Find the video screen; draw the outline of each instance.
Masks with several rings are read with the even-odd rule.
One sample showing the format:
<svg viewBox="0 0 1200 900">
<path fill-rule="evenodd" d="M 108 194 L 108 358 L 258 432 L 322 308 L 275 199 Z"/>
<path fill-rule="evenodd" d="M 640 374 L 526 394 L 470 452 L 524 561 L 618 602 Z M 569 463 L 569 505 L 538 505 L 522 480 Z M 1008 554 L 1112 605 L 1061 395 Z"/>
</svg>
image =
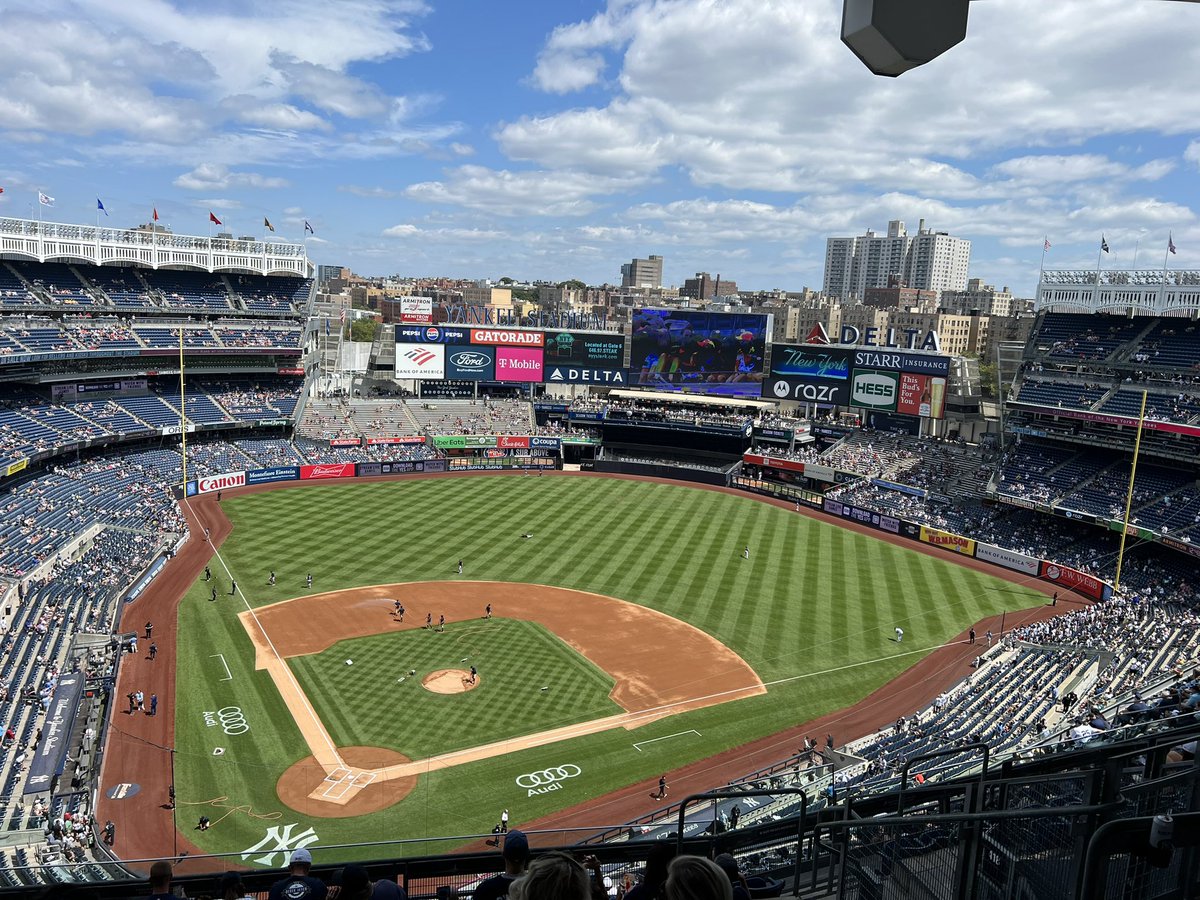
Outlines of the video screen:
<svg viewBox="0 0 1200 900">
<path fill-rule="evenodd" d="M 633 312 L 630 369 L 630 384 L 661 390 L 752 397 L 759 396 L 764 375 L 763 366 L 766 345 L 767 317 L 762 315 L 719 313 L 691 310 L 638 309 Z"/>
</svg>

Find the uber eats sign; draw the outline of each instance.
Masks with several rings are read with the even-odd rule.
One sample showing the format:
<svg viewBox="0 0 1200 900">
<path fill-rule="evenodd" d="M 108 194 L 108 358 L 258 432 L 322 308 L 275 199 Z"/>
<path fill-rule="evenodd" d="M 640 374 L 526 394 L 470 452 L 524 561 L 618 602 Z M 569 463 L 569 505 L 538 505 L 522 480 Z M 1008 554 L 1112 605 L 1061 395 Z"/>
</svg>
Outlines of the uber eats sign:
<svg viewBox="0 0 1200 900">
<path fill-rule="evenodd" d="M 900 373 L 855 369 L 852 376 L 851 389 L 851 406 L 877 411 L 895 412 L 897 407 Z"/>
</svg>

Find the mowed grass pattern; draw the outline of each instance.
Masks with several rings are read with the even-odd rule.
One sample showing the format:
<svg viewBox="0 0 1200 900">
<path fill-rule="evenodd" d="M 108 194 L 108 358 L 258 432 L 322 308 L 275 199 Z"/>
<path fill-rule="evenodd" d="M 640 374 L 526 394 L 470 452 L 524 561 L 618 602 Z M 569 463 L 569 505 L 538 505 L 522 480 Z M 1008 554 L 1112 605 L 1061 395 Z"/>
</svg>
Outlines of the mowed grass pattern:
<svg viewBox="0 0 1200 900">
<path fill-rule="evenodd" d="M 505 476 L 348 482 L 225 498 L 223 506 L 235 529 L 220 551 L 252 606 L 353 586 L 415 581 L 491 580 L 547 584 L 602 593 L 657 609 L 706 631 L 740 654 L 769 686 L 765 695 L 669 717 L 630 732 L 620 729 L 423 775 L 412 795 L 397 806 L 359 819 L 319 820 L 322 843 L 349 842 L 385 833 L 392 838 L 487 832 L 505 806 L 520 823 L 853 704 L 980 618 L 1045 602 L 1040 593 L 955 564 L 949 554 L 930 556 L 745 497 L 669 484 L 601 478 Z M 243 599 L 207 603 L 209 585 L 200 582 L 185 601 L 179 628 L 190 637 L 181 648 L 177 780 L 192 796 L 227 796 L 259 812 L 276 809 L 290 821 L 299 814 L 281 808 L 273 788 L 280 772 L 309 753 L 268 678 L 254 669 L 248 640 L 236 616 Z M 359 685 L 348 698 L 329 685 L 321 709 L 349 704 L 357 708 L 344 722 L 328 721 L 339 743 L 364 743 L 364 729 L 387 729 L 386 717 L 365 725 L 378 698 Z M 203 726 L 202 712 L 233 703 L 245 709 L 252 730 L 213 760 L 214 733 Z M 208 850 L 240 850 L 263 837 L 259 819 L 231 815 L 219 830 L 193 838 Z M 513 784 L 520 774 L 568 762 L 584 769 L 563 792 L 528 797 Z M 497 711 L 460 694 L 464 714 L 456 728 L 485 742 Z M 534 732 L 546 727 L 536 705 L 512 702 L 499 709 L 508 733 Z M 228 658 L 234 682 L 220 682 L 224 673 L 208 655 L 220 651 Z M 689 731 L 698 732 L 633 749 L 632 743 Z M 677 663 L 702 672 L 707 661 L 687 658 Z M 219 590 L 228 591 L 228 578 L 214 561 Z M 896 625 L 907 633 L 901 646 L 893 640 Z M 792 744 L 780 744 L 779 759 L 795 751 Z M 272 569 L 279 583 L 265 584 Z"/>
<path fill-rule="evenodd" d="M 442 632 L 420 630 L 341 641 L 322 653 L 289 659 L 290 665 L 338 746 L 376 746 L 389 748 L 415 759 L 624 712 L 609 696 L 614 681 L 539 624 L 496 617 L 488 621 L 453 623 Z M 462 694 L 435 694 L 423 688 L 421 678 L 437 670 L 453 668 L 467 670 L 473 663 L 480 671 L 480 681 L 474 689 Z"/>
</svg>

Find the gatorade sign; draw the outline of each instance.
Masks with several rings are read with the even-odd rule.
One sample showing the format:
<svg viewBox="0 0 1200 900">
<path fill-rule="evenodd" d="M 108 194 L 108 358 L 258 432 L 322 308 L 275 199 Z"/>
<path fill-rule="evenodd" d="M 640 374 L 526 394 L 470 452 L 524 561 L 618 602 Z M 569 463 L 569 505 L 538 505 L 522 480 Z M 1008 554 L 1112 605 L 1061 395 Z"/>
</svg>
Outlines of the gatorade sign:
<svg viewBox="0 0 1200 900">
<path fill-rule="evenodd" d="M 897 373 L 887 372 L 855 370 L 852 378 L 851 389 L 851 406 L 879 411 L 895 412 L 897 403 L 899 375 Z"/>
</svg>

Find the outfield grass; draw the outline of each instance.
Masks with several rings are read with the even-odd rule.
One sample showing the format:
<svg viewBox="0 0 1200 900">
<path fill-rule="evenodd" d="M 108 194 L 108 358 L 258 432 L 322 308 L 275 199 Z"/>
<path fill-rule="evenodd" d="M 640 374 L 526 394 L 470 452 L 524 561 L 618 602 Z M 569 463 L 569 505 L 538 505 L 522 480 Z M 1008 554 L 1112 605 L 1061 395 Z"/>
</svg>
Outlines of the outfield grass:
<svg viewBox="0 0 1200 900">
<path fill-rule="evenodd" d="M 504 806 L 519 823 L 850 705 L 916 662 L 920 651 L 932 649 L 983 617 L 1040 603 L 1043 595 L 977 571 L 743 497 L 660 483 L 591 478 L 451 477 L 391 482 L 354 482 L 224 499 L 223 507 L 235 526 L 221 553 L 254 606 L 315 592 L 394 581 L 457 580 L 456 560 L 466 561 L 464 579 L 534 582 L 603 593 L 660 610 L 705 630 L 739 653 L 770 687 L 765 695 L 668 718 L 630 733 L 620 729 L 421 776 L 414 794 L 392 809 L 349 821 L 308 818 L 282 807 L 274 793 L 275 780 L 288 765 L 309 755 L 268 677 L 253 670 L 253 652 L 236 614 L 244 606 L 227 597 L 209 604 L 207 584 L 197 583 L 182 607 L 176 769 L 181 801 L 227 796 L 257 813 L 282 811 L 283 819 L 314 826 L 322 843 L 487 832 Z M 264 825 L 248 813 L 235 813 L 195 840 L 207 849 L 240 850 L 262 839 Z M 584 769 L 562 792 L 530 798 L 513 784 L 517 775 L 569 761 Z M 228 739 L 204 724 L 203 711 L 233 704 L 244 710 L 251 731 Z M 515 732 L 538 730 L 537 708 L 518 703 L 502 711 Z M 393 744 L 362 739 L 361 711 L 342 723 L 327 719 L 339 742 Z M 645 746 L 639 753 L 632 743 L 689 730 L 701 732 Z M 462 729 L 486 733 L 464 703 Z M 233 681 L 225 678 L 215 652 L 224 653 Z M 890 639 L 897 624 L 906 630 L 903 646 Z M 381 702 L 360 689 L 353 704 Z M 219 563 L 212 567 L 225 591 L 228 583 Z M 274 588 L 264 584 L 271 569 L 279 576 Z M 307 572 L 315 574 L 311 592 L 303 583 Z M 704 666 L 704 660 L 685 660 L 679 665 Z M 220 739 L 226 753 L 210 755 Z M 479 717 L 495 715 L 481 703 Z"/>
<path fill-rule="evenodd" d="M 624 712 L 608 695 L 615 681 L 537 623 L 500 618 L 449 624 L 443 633 L 421 630 L 340 641 L 322 653 L 290 659 L 289 663 L 338 746 L 375 746 L 388 748 L 416 759 Z M 481 671 L 478 687 L 463 694 L 434 694 L 421 686 L 421 679 L 433 671 L 449 668 L 468 669 L 473 663 Z M 555 690 L 542 692 L 539 687 L 552 684 Z"/>
</svg>

